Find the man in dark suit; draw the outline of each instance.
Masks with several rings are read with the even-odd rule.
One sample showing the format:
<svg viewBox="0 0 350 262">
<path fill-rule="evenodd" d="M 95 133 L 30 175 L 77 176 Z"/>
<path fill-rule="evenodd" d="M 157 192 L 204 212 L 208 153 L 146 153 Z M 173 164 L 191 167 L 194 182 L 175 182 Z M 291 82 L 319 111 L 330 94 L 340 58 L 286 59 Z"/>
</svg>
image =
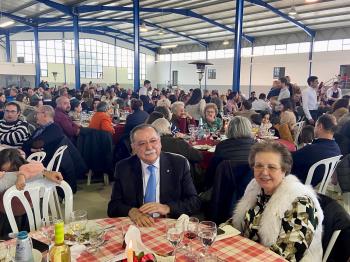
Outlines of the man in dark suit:
<svg viewBox="0 0 350 262">
<path fill-rule="evenodd" d="M 129 216 L 138 226 L 151 226 L 154 222 L 152 217 L 165 216 L 176 218 L 184 213 L 190 215 L 196 213 L 200 207 L 200 202 L 192 180 L 188 161 L 183 157 L 176 154 L 161 152 L 161 146 L 160 137 L 155 128 L 150 125 L 143 124 L 136 127 L 132 130 L 130 136 L 132 148 L 136 155 L 130 157 L 117 163 L 115 170 L 115 181 L 111 198 L 108 207 L 108 216 L 112 217 L 125 216 Z"/>
<path fill-rule="evenodd" d="M 336 127 L 336 121 L 335 117 L 329 114 L 323 114 L 317 121 L 314 130 L 315 138 L 312 143 L 298 150 L 292 154 L 293 160 L 293 164 L 291 173 L 295 175 L 300 179 L 302 183 L 305 183 L 310 167 L 315 163 L 321 160 L 332 157 L 336 156 L 341 155 L 340 149 L 337 143 L 333 138 Z M 324 171 L 324 166 L 316 168 L 311 183 L 315 187 L 320 181 L 321 183 L 323 177 Z"/>
<path fill-rule="evenodd" d="M 143 104 L 141 100 L 137 99 L 131 99 L 131 109 L 133 110 L 132 114 L 128 115 L 125 125 L 125 129 L 124 133 L 128 135 L 132 129 L 138 125 L 145 123 L 146 119 L 148 118 L 149 114 L 143 110 Z"/>
<path fill-rule="evenodd" d="M 47 164 L 57 149 L 59 144 L 62 140 L 64 136 L 63 130 L 61 128 L 58 124 L 54 123 L 54 117 L 55 111 L 51 106 L 47 105 L 43 105 L 38 108 L 36 112 L 36 119 L 37 123 L 40 127 L 37 129 L 35 131 L 28 141 L 22 146 L 27 155 L 29 155 L 34 152 L 42 151 L 46 152 L 47 156 L 44 160 L 44 162 L 47 166 Z"/>
</svg>

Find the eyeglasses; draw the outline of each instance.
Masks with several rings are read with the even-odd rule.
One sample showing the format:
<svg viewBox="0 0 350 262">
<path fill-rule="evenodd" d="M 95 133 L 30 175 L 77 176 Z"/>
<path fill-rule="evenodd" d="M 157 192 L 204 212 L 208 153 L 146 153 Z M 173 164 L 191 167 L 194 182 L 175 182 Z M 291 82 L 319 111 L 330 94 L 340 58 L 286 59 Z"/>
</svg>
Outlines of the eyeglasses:
<svg viewBox="0 0 350 262">
<path fill-rule="evenodd" d="M 267 164 L 269 165 L 255 164 L 253 168 L 255 169 L 253 170 L 260 172 L 266 169 L 271 173 L 274 173 L 281 169 L 281 167 L 278 167 L 273 165 Z"/>
<path fill-rule="evenodd" d="M 11 114 L 9 113 L 14 114 L 18 112 L 15 110 L 5 110 L 5 113 L 9 114 Z"/>
</svg>

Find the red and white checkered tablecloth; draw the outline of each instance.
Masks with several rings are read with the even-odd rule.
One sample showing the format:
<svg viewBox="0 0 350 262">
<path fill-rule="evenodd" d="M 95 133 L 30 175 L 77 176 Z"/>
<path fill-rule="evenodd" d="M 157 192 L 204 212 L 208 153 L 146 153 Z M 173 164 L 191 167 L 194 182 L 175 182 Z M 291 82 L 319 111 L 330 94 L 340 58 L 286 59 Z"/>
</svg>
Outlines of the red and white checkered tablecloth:
<svg viewBox="0 0 350 262">
<path fill-rule="evenodd" d="M 233 262 L 237 261 L 252 262 L 262 261 L 267 262 L 278 262 L 287 261 L 267 248 L 255 242 L 241 236 L 235 236 L 218 241 L 217 241 L 210 247 L 209 252 L 214 254 L 222 261 L 228 261 Z M 93 253 L 85 251 L 77 258 L 77 262 L 102 262 L 113 261 L 112 259 L 118 254 L 124 252 L 122 230 L 121 225 L 129 223 L 132 224 L 129 218 L 106 218 L 92 221 L 103 227 L 114 225 L 116 226 L 107 231 L 105 238 L 107 241 L 97 252 Z M 173 249 L 166 239 L 166 227 L 167 219 L 158 219 L 156 222 L 154 227 L 148 228 L 140 228 L 143 243 L 157 254 L 169 254 Z M 198 239 L 191 242 L 193 251 L 202 248 L 202 246 Z M 36 232 L 31 234 L 31 236 L 44 242 L 45 242 L 45 239 L 41 233 Z M 181 258 L 176 260 L 179 262 L 186 262 L 186 258 L 182 259 Z"/>
<path fill-rule="evenodd" d="M 285 260 L 281 257 L 260 244 L 240 236 L 237 236 L 214 242 L 209 252 L 214 254 L 224 261 L 263 261 L 265 262 L 272 261 L 276 262 Z M 130 221 L 129 218 L 108 218 L 97 220 L 95 221 L 102 226 L 115 225 L 107 234 L 106 237 L 108 241 L 100 250 L 100 251 L 94 254 L 85 252 L 77 259 L 78 262 L 107 261 L 112 259 L 115 255 L 120 253 L 124 250 L 122 247 L 123 240 L 121 226 L 122 222 L 126 222 Z M 166 239 L 165 235 L 166 221 L 165 219 L 159 219 L 153 228 L 140 228 L 142 236 L 142 240 L 146 246 L 153 250 L 158 254 L 167 254 L 173 249 Z M 194 249 L 198 249 L 202 247 L 199 241 L 193 241 L 192 244 Z"/>
</svg>

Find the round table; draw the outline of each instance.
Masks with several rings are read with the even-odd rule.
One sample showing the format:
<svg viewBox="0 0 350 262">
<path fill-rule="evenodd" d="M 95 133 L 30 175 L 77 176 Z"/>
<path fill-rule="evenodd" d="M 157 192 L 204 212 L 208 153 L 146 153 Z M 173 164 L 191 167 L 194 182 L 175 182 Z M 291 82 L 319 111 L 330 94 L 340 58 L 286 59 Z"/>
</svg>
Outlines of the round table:
<svg viewBox="0 0 350 262">
<path fill-rule="evenodd" d="M 285 261 L 284 259 L 267 248 L 255 242 L 241 236 L 234 236 L 216 242 L 210 247 L 209 252 L 215 254 L 222 261 L 262 261 L 266 262 L 273 261 Z M 105 237 L 107 241 L 97 252 L 93 253 L 85 251 L 80 254 L 76 261 L 80 262 L 107 261 L 111 262 L 116 255 L 125 251 L 122 246 L 123 240 L 121 226 L 122 223 L 131 223 L 130 218 L 107 218 L 95 220 L 93 221 L 103 227 L 114 225 L 114 227 L 108 230 Z M 143 243 L 157 254 L 167 254 L 173 250 L 165 237 L 165 224 L 168 219 L 158 219 L 156 222 L 154 227 L 144 228 L 140 228 Z M 193 249 L 197 250 L 202 247 L 199 240 L 193 240 L 191 243 Z M 43 241 L 43 235 L 38 232 L 34 232 L 31 236 Z M 181 262 L 187 260 L 181 258 L 176 260 Z"/>
</svg>

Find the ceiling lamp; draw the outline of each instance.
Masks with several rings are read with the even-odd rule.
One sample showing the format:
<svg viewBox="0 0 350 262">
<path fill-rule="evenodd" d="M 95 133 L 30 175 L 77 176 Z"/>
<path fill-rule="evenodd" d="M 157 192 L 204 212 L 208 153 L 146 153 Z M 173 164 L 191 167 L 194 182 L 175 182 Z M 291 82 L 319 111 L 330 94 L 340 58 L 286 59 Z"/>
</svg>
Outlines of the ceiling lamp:
<svg viewBox="0 0 350 262">
<path fill-rule="evenodd" d="M 292 17 L 298 14 L 297 13 L 295 6 L 292 6 L 289 11 L 288 14 L 288 15 Z"/>
<path fill-rule="evenodd" d="M 161 48 L 164 49 L 175 48 L 179 45 L 175 44 L 170 44 L 168 45 L 162 45 Z"/>
<path fill-rule="evenodd" d="M 228 45 L 229 43 L 229 41 L 228 40 L 224 40 L 222 44 L 224 45 Z"/>
<path fill-rule="evenodd" d="M 161 29 L 158 31 L 158 35 L 164 35 L 164 31 L 165 30 Z"/>
<path fill-rule="evenodd" d="M 140 28 L 140 32 L 148 32 L 148 29 L 145 23 L 143 22 Z"/>
<path fill-rule="evenodd" d="M 14 24 L 15 22 L 12 20 L 0 20 L 0 28 L 4 28 Z"/>
</svg>

